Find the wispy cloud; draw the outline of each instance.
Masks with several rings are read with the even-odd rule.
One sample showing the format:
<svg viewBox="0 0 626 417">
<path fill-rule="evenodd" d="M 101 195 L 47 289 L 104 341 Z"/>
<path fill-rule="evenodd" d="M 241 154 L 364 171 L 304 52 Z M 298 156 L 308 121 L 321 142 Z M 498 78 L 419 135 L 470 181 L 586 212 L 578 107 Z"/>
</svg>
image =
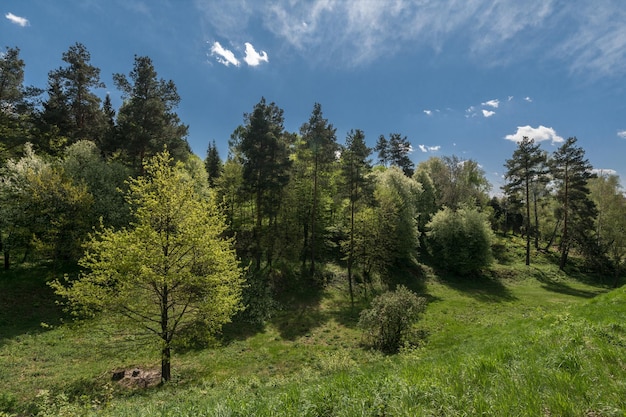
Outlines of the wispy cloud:
<svg viewBox="0 0 626 417">
<path fill-rule="evenodd" d="M 219 42 L 215 41 L 212 45 L 210 51 L 212 56 L 220 63 L 226 66 L 232 65 L 236 66 L 240 66 L 240 61 L 237 59 L 232 51 L 224 48 Z"/>
<path fill-rule="evenodd" d="M 496 114 L 494 111 L 490 111 L 488 110 L 482 109 L 482 113 L 485 118 L 487 118 L 491 117 Z"/>
<path fill-rule="evenodd" d="M 499 101 L 498 99 L 495 99 L 491 100 L 481 103 L 482 106 L 487 106 L 495 108 L 498 108 L 499 106 Z"/>
<path fill-rule="evenodd" d="M 618 131 L 617 134 L 620 138 L 626 139 L 626 130 L 620 130 L 622 131 Z"/>
<path fill-rule="evenodd" d="M 433 152 L 439 151 L 441 148 L 442 147 L 438 145 L 436 146 L 428 146 L 421 144 L 417 146 L 420 150 L 420 151 L 424 153 Z"/>
<path fill-rule="evenodd" d="M 437 53 L 445 52 L 453 46 L 461 46 L 460 52 L 483 66 L 508 65 L 533 60 L 556 61 L 576 72 L 590 71 L 590 76 L 626 73 L 626 67 L 620 64 L 626 61 L 626 10 L 623 6 L 623 0 L 599 0 L 592 2 L 573 0 L 565 3 L 558 0 L 519 2 L 484 0 L 395 0 L 382 3 L 378 1 L 315 0 L 306 1 L 282 0 L 263 2 L 244 0 L 195 0 L 195 4 L 213 32 L 219 36 L 240 43 L 250 38 L 252 21 L 257 22 L 283 42 L 310 58 L 320 60 L 329 65 L 341 64 L 351 66 L 369 63 L 404 50 L 431 49 Z"/>
<path fill-rule="evenodd" d="M 531 98 L 528 96 L 523 99 L 528 102 L 529 102 L 529 103 L 533 101 L 532 98 Z"/>
<path fill-rule="evenodd" d="M 245 46 L 245 55 L 244 60 L 248 65 L 253 66 L 257 66 L 264 62 L 270 62 L 267 54 L 265 51 L 257 52 L 252 44 L 246 41 Z"/>
<path fill-rule="evenodd" d="M 432 110 L 425 109 L 425 110 L 422 111 L 428 116 L 431 116 L 432 114 Z"/>
<path fill-rule="evenodd" d="M 15 15 L 13 13 L 9 12 L 4 17 L 13 23 L 18 25 L 22 27 L 28 26 L 30 22 L 26 18 Z"/>
<path fill-rule="evenodd" d="M 617 171 L 613 169 L 592 169 L 591 172 L 596 175 L 602 177 L 606 177 L 614 175 L 618 175 Z"/>
<path fill-rule="evenodd" d="M 551 141 L 553 143 L 560 143 L 565 141 L 561 136 L 557 135 L 556 131 L 552 128 L 541 125 L 535 128 L 534 128 L 529 125 L 524 126 L 518 126 L 517 130 L 514 134 L 506 135 L 505 139 L 513 141 L 518 143 L 522 141 L 524 137 L 527 137 L 535 140 L 535 142 Z"/>
</svg>

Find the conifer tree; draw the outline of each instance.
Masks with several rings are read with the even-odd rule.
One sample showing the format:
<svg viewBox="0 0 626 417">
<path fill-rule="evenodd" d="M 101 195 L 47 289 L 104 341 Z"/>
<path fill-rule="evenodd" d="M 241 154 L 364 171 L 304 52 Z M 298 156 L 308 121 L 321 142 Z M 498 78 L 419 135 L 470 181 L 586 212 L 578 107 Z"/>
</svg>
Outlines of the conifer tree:
<svg viewBox="0 0 626 417">
<path fill-rule="evenodd" d="M 507 171 L 505 175 L 507 182 L 503 188 L 506 194 L 511 198 L 518 198 L 522 196 L 525 212 L 526 256 L 525 260 L 526 265 L 530 265 L 530 258 L 531 240 L 538 232 L 538 226 L 536 223 L 533 228 L 531 221 L 531 194 L 534 184 L 541 181 L 540 177 L 545 176 L 545 172 L 541 171 L 542 163 L 545 160 L 544 155 L 539 148 L 539 144 L 535 144 L 534 140 L 524 137 L 513 154 L 511 159 L 508 159 L 505 164 Z"/>
<path fill-rule="evenodd" d="M 594 203 L 590 198 L 587 183 L 589 179 L 593 177 L 591 164 L 585 157 L 585 151 L 580 147 L 576 146 L 577 141 L 576 137 L 570 137 L 553 155 L 551 162 L 551 173 L 557 185 L 557 200 L 559 204 L 556 215 L 561 220 L 559 249 L 561 253 L 559 268 L 563 270 L 567 263 L 569 251 L 574 244 L 584 245 L 584 240 L 593 234 L 593 224 L 597 211 Z"/>
</svg>

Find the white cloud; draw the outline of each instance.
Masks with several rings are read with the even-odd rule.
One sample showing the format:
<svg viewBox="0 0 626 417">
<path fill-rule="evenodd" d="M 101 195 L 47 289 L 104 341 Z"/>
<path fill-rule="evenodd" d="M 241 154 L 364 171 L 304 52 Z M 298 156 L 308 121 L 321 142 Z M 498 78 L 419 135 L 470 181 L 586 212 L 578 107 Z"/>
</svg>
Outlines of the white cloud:
<svg viewBox="0 0 626 417">
<path fill-rule="evenodd" d="M 441 149 L 441 146 L 427 146 L 422 144 L 418 145 L 418 146 L 421 152 L 425 153 L 430 152 L 435 152 Z"/>
<path fill-rule="evenodd" d="M 252 31 L 251 26 L 259 24 L 284 44 L 310 59 L 334 66 L 341 65 L 353 66 L 376 61 L 405 50 L 431 49 L 437 53 L 449 51 L 453 45 L 461 44 L 462 54 L 467 55 L 481 66 L 521 64 L 529 60 L 549 61 L 578 73 L 589 72 L 588 77 L 594 77 L 626 73 L 626 26 L 626 11 L 622 0 L 572 1 L 546 0 L 526 2 L 515 2 L 503 0 L 391 0 L 384 2 L 372 0 L 358 1 L 334 0 L 273 0 L 269 2 L 245 0 L 193 0 L 205 23 L 218 36 L 241 44 L 248 39 Z"/>
<path fill-rule="evenodd" d="M 432 110 L 431 110 L 425 109 L 427 110 L 423 110 L 423 111 L 427 116 L 431 116 L 432 114 Z"/>
<path fill-rule="evenodd" d="M 592 169 L 591 172 L 596 175 L 600 177 L 606 177 L 616 175 L 618 175 L 617 171 L 613 169 Z"/>
<path fill-rule="evenodd" d="M 264 62 L 269 62 L 268 56 L 265 51 L 257 52 L 252 44 L 246 41 L 245 46 L 245 55 L 244 60 L 248 65 L 253 66 L 257 66 Z"/>
<path fill-rule="evenodd" d="M 9 21 L 22 27 L 29 25 L 29 21 L 26 18 L 14 15 L 14 14 L 10 12 L 5 15 L 5 16 Z"/>
<path fill-rule="evenodd" d="M 626 139 L 626 130 L 621 130 L 623 131 L 618 131 L 617 134 L 620 138 L 622 138 Z"/>
<path fill-rule="evenodd" d="M 509 102 L 513 100 L 514 96 L 508 96 L 507 102 L 508 100 Z"/>
<path fill-rule="evenodd" d="M 235 56 L 233 52 L 227 49 L 223 48 L 220 43 L 216 41 L 213 44 L 210 50 L 211 51 L 211 55 L 215 57 L 218 62 L 228 67 L 231 64 L 235 66 L 239 66 L 240 62 Z"/>
<path fill-rule="evenodd" d="M 483 109 L 482 112 L 483 116 L 486 118 L 488 118 L 496 114 L 494 113 L 496 112 Z"/>
<path fill-rule="evenodd" d="M 489 106 L 494 108 L 498 108 L 499 104 L 499 100 L 498 99 L 495 99 L 491 100 L 481 103 L 482 106 Z"/>
<path fill-rule="evenodd" d="M 556 134 L 556 131 L 552 128 L 541 125 L 536 128 L 531 127 L 532 126 L 528 125 L 524 126 L 518 126 L 516 133 L 505 136 L 505 139 L 513 141 L 518 143 L 522 141 L 524 136 L 535 140 L 535 142 L 550 141 L 553 143 L 559 143 L 564 142 L 564 139 Z"/>
<path fill-rule="evenodd" d="M 532 102 L 533 100 L 528 96 L 523 99 L 528 102 Z"/>
</svg>

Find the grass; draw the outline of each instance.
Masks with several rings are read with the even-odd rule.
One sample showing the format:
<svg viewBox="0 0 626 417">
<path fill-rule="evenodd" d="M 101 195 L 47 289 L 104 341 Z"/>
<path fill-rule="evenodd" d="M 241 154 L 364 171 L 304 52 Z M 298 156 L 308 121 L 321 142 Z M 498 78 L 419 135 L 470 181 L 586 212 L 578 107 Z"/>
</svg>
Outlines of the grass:
<svg viewBox="0 0 626 417">
<path fill-rule="evenodd" d="M 268 416 L 272 415 L 333 416 L 491 415 L 524 416 L 623 416 L 626 411 L 626 293 L 624 288 L 615 290 L 585 282 L 559 271 L 548 258 L 540 257 L 530 268 L 518 263 L 518 245 L 508 245 L 502 251 L 509 261 L 497 263 L 482 277 L 458 279 L 422 265 L 412 287 L 429 299 L 429 305 L 416 329 L 422 337 L 417 345 L 405 348 L 399 355 L 387 356 L 363 348 L 356 324 L 363 301 L 352 311 L 342 282 L 331 283 L 324 291 L 283 299 L 283 307 L 264 327 L 248 329 L 230 325 L 221 348 L 189 350 L 175 354 L 173 363 L 174 383 L 144 390 L 125 390 L 109 379 L 113 369 L 132 367 L 155 368 L 158 364 L 158 355 L 130 334 L 120 338 L 101 322 L 96 332 L 90 327 L 61 324 L 62 314 L 35 278 L 26 278 L 21 290 L 16 289 L 16 279 L 31 273 L 31 269 L 16 272 L 12 278 L 0 277 L 2 290 L 19 291 L 26 301 L 31 290 L 41 309 L 15 322 L 3 303 L 0 318 L 0 415 L 6 414 L 140 416 L 165 415 L 196 416 Z M 44 329 L 37 324 L 43 321 L 54 325 Z"/>
</svg>

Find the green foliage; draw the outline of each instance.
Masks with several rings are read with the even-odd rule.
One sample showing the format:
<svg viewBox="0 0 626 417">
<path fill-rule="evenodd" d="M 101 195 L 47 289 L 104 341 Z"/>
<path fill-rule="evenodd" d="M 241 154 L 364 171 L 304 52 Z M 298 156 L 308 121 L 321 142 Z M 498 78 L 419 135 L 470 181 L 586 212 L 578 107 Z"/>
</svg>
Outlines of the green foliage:
<svg viewBox="0 0 626 417">
<path fill-rule="evenodd" d="M 419 314 L 423 312 L 426 306 L 426 299 L 418 296 L 400 284 L 395 291 L 389 291 L 378 296 L 373 300 L 370 308 L 362 311 L 359 320 L 359 327 L 364 330 L 367 343 L 379 350 L 389 353 L 397 352 L 404 342 L 408 342 L 407 337 L 413 324 L 417 321 Z"/>
<path fill-rule="evenodd" d="M 563 269 L 566 265 L 570 249 L 574 247 L 584 248 L 593 232 L 593 225 L 597 212 L 594 202 L 590 199 L 587 182 L 593 175 L 591 171 L 591 165 L 585 157 L 584 149 L 576 146 L 577 138 L 569 138 L 553 155 L 551 161 L 551 173 L 556 184 L 556 198 L 559 204 L 556 211 L 556 217 L 561 219 L 559 247 L 561 253 L 560 262 L 560 268 Z"/>
<path fill-rule="evenodd" d="M 435 262 L 447 270 L 463 275 L 473 273 L 489 265 L 492 260 L 491 246 L 494 238 L 487 216 L 476 209 L 467 207 L 456 210 L 445 208 L 436 214 L 428 225 L 427 240 L 428 249 Z"/>
<path fill-rule="evenodd" d="M 10 160 L 7 164 L 6 172 L 2 182 L 2 197 L 5 202 L 3 206 L 3 228 L 5 232 L 5 240 L 9 249 L 34 243 L 39 252 L 49 259 L 60 260 L 76 260 L 80 256 L 82 243 L 90 227 L 89 217 L 93 204 L 93 198 L 84 183 L 75 183 L 61 165 L 48 163 L 34 153 L 31 147 L 27 146 L 25 156 L 17 161 Z"/>
<path fill-rule="evenodd" d="M 116 230 L 108 228 L 96 232 L 88 244 L 86 253 L 79 263 L 85 270 L 78 280 L 72 281 L 68 287 L 57 281 L 52 284 L 57 293 L 66 299 L 70 309 L 80 316 L 91 315 L 100 311 L 112 312 L 128 320 L 137 327 L 156 337 L 163 349 L 162 365 L 163 379 L 169 380 L 169 352 L 173 340 L 192 329 L 212 337 L 240 307 L 241 287 L 241 271 L 230 241 L 222 238 L 226 225 L 214 202 L 200 198 L 195 192 L 194 182 L 180 164 L 173 166 L 169 154 L 165 152 L 154 157 L 146 167 L 147 175 L 130 181 L 128 199 L 136 218 L 131 229 Z"/>
<path fill-rule="evenodd" d="M 162 151 L 165 145 L 177 160 L 185 160 L 190 153 L 189 146 L 185 138 L 189 127 L 183 124 L 174 110 L 181 100 L 173 81 L 167 81 L 157 78 L 157 73 L 150 58 L 146 56 L 136 56 L 133 68 L 129 74 L 130 80 L 123 74 L 118 73 L 113 76 L 116 87 L 123 93 L 124 103 L 119 109 L 117 121 L 120 136 L 124 138 L 122 149 L 128 161 L 138 172 L 142 173 L 144 160 Z"/>
</svg>

